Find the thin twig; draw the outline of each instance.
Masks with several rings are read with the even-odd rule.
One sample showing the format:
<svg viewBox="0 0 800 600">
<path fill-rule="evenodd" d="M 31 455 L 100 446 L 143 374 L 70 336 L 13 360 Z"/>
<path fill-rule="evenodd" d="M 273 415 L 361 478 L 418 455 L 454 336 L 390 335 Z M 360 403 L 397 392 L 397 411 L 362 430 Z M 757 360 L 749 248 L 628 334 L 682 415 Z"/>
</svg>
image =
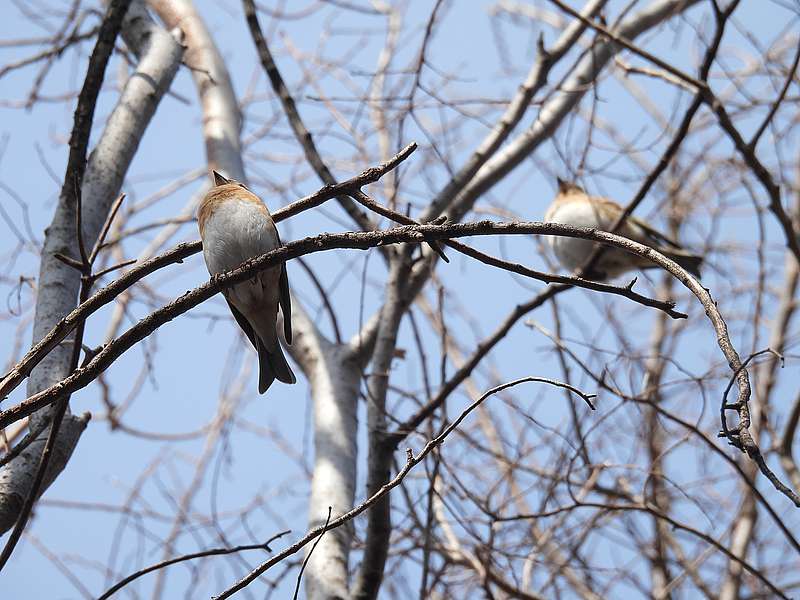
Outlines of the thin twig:
<svg viewBox="0 0 800 600">
<path fill-rule="evenodd" d="M 331 517 L 332 511 L 332 507 L 328 506 L 328 514 L 324 525 L 321 532 L 304 559 L 297 578 L 295 590 L 293 596 L 293 600 L 297 600 L 303 573 L 314 551 L 326 532 L 327 532 Z"/>
<path fill-rule="evenodd" d="M 107 235 L 119 209 L 126 196 L 123 192 L 113 202 L 102 227 L 99 235 L 96 240 L 88 259 L 89 263 L 93 264 L 98 254 L 105 242 Z"/>
<path fill-rule="evenodd" d="M 789 69 L 783 86 L 780 92 L 772 104 L 768 113 L 761 124 L 748 143 L 749 148 L 754 152 L 759 140 L 762 135 L 771 122 L 777 112 L 794 80 L 797 69 L 800 62 L 800 44 L 797 44 L 797 48 L 795 54 L 792 64 Z"/>
<path fill-rule="evenodd" d="M 249 550 L 264 550 L 271 553 L 270 543 L 291 532 L 287 530 L 278 533 L 274 535 L 265 542 L 260 544 L 242 545 L 230 548 L 216 548 L 189 554 L 158 562 L 135 572 L 121 580 L 96 599 L 99 600 L 106 600 L 118 591 L 130 583 L 142 576 L 178 563 L 205 557 L 231 554 Z"/>
</svg>

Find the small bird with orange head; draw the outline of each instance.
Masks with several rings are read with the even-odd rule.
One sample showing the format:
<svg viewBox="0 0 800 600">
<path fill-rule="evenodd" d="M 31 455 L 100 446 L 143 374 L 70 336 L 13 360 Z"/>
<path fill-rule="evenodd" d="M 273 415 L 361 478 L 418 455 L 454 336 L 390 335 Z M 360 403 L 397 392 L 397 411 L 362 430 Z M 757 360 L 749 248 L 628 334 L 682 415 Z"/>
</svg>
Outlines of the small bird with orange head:
<svg viewBox="0 0 800 600">
<path fill-rule="evenodd" d="M 245 185 L 213 171 L 214 185 L 201 201 L 198 211 L 198 221 L 204 257 L 209 273 L 213 276 L 235 269 L 249 259 L 257 257 L 279 247 L 281 242 L 271 214 L 261 199 L 250 191 Z M 278 307 L 283 314 L 284 334 L 287 343 L 291 344 L 291 303 L 285 262 L 254 274 L 253 278 L 224 290 L 223 294 L 235 319 L 257 351 L 259 364 L 259 393 L 264 394 L 275 379 L 288 384 L 296 383 L 295 376 L 287 362 L 278 339 L 277 326 Z"/>
<path fill-rule="evenodd" d="M 623 207 L 608 198 L 589 195 L 578 185 L 558 179 L 558 193 L 545 214 L 545 221 L 609 231 L 623 212 Z M 680 245 L 655 229 L 643 220 L 631 215 L 625 218 L 615 233 L 651 247 L 673 260 L 694 276 L 699 277 L 702 258 L 687 251 Z M 659 266 L 647 259 L 615 247 L 605 247 L 601 256 L 585 276 L 594 280 L 602 280 L 616 277 L 630 270 L 655 268 Z M 560 236 L 549 236 L 549 243 L 560 264 L 568 270 L 574 270 L 584 266 L 597 245 L 587 240 Z"/>
</svg>

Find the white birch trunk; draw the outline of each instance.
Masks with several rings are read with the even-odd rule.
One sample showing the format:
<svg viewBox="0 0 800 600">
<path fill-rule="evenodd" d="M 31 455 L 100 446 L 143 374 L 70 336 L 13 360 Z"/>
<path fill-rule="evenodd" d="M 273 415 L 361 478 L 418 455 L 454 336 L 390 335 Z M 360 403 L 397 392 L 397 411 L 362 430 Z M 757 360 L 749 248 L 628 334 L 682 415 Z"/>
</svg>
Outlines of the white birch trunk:
<svg viewBox="0 0 800 600">
<path fill-rule="evenodd" d="M 147 24 L 143 20 L 144 10 L 139 0 L 131 5 L 123 25 L 123 31 L 134 40 L 141 51 L 141 59 L 134 76 L 130 77 L 96 147 L 90 156 L 84 178 L 82 192 L 82 216 L 84 244 L 90 250 L 107 216 L 111 204 L 118 194 L 125 174 L 161 97 L 167 91 L 180 63 L 182 48 L 173 37 L 151 22 Z M 61 198 L 51 224 L 46 231 L 38 284 L 35 318 L 33 329 L 33 342 L 40 340 L 54 325 L 75 307 L 80 286 L 79 272 L 54 258 L 55 252 L 78 258 L 75 209 Z M 45 429 L 19 456 L 0 469 L 0 532 L 5 532 L 14 524 L 34 479 L 49 430 Z M 68 412 L 63 420 L 41 492 L 45 490 L 65 467 L 89 419 L 88 413 L 77 417 Z M 31 373 L 27 387 L 28 396 L 34 394 L 56 383 L 69 374 L 73 344 L 65 342 L 56 347 Z M 51 417 L 52 408 L 48 408 L 31 415 L 30 430 L 35 430 Z"/>
<path fill-rule="evenodd" d="M 308 510 L 310 528 L 325 524 L 330 507 L 331 520 L 350 510 L 354 503 L 357 459 L 357 415 L 361 369 L 350 346 L 333 344 L 321 336 L 302 308 L 294 311 L 295 342 L 292 347 L 292 355 L 300 364 L 309 381 L 313 402 L 314 460 Z M 324 534 L 310 557 L 304 577 L 306 597 L 315 600 L 343 598 L 349 597 L 348 562 L 353 535 L 353 522 Z"/>
</svg>

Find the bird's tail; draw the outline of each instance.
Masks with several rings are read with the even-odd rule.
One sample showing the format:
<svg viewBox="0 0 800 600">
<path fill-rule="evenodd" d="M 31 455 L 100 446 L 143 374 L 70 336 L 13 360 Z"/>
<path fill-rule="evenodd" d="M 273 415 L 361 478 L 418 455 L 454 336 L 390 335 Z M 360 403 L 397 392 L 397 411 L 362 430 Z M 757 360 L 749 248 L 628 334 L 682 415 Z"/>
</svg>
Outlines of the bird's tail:
<svg viewBox="0 0 800 600">
<path fill-rule="evenodd" d="M 259 338 L 258 343 L 259 373 L 259 393 L 262 394 L 266 392 L 275 379 L 288 384 L 292 384 L 296 383 L 296 378 L 287 361 L 284 355 L 280 344 L 276 343 L 274 349 L 268 351 Z"/>
<path fill-rule="evenodd" d="M 667 257 L 673 260 L 695 277 L 699 279 L 701 275 L 700 268 L 703 262 L 703 257 L 687 253 L 679 253 L 664 253 Z"/>
</svg>

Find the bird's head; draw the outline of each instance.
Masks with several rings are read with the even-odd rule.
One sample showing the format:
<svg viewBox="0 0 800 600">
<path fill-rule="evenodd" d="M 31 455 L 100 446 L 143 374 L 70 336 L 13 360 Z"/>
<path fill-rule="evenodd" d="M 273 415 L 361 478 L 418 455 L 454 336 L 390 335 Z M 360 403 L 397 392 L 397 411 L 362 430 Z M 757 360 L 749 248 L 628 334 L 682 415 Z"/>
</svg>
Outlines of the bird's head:
<svg viewBox="0 0 800 600">
<path fill-rule="evenodd" d="M 206 223 L 209 217 L 221 206 L 230 200 L 235 199 L 240 201 L 251 202 L 261 210 L 268 212 L 263 202 L 242 183 L 224 176 L 216 170 L 211 170 L 211 177 L 213 182 L 212 187 L 208 190 L 198 206 L 198 223 L 202 237 L 204 233 Z"/>
<path fill-rule="evenodd" d="M 213 182 L 215 187 L 217 187 L 229 184 L 235 185 L 245 189 L 248 189 L 244 184 L 233 179 L 227 178 L 217 171 L 212 169 L 212 176 Z"/>
<path fill-rule="evenodd" d="M 226 184 L 231 183 L 232 180 L 228 179 L 216 170 L 212 170 L 212 178 L 215 186 L 225 185 Z"/>
<path fill-rule="evenodd" d="M 574 183 L 563 180 L 561 178 L 557 178 L 558 190 L 559 194 L 564 195 L 575 193 L 586 193 L 581 187 Z"/>
</svg>

